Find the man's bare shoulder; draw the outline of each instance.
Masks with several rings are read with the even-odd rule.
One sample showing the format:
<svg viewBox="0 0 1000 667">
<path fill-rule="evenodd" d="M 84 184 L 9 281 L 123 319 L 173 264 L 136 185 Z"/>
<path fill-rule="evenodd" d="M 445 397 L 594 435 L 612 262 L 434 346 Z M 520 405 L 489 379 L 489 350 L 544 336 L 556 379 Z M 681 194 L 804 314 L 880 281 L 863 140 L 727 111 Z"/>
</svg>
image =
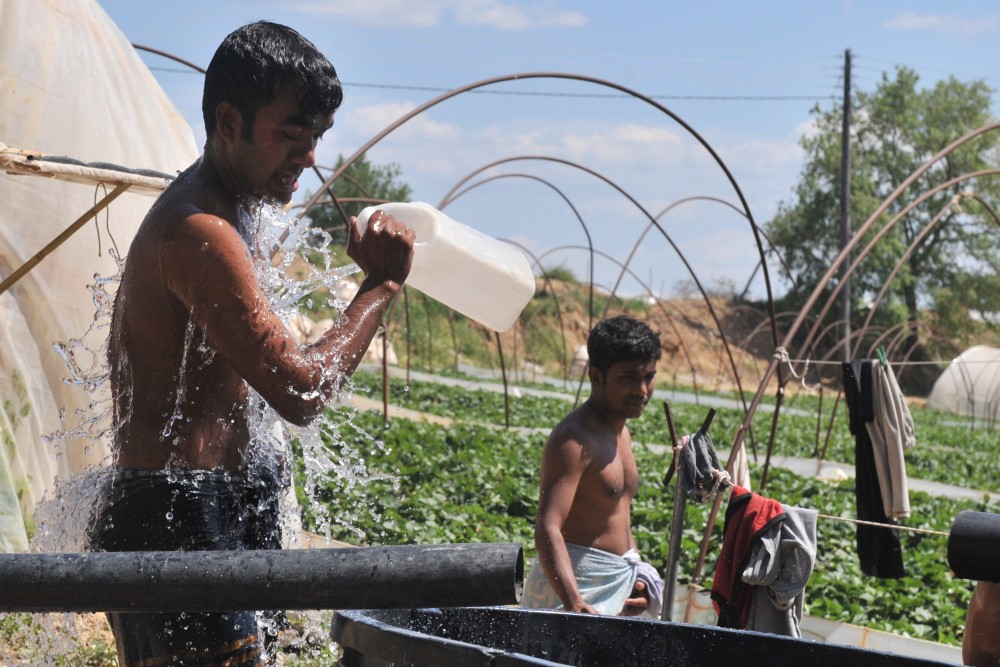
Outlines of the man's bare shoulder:
<svg viewBox="0 0 1000 667">
<path fill-rule="evenodd" d="M 175 183 L 163 193 L 145 219 L 139 234 L 147 238 L 136 240 L 159 244 L 169 263 L 173 262 L 175 266 L 184 266 L 203 257 L 210 257 L 221 254 L 230 254 L 237 249 L 241 258 L 247 254 L 247 248 L 234 223 L 236 216 L 235 206 L 222 200 L 210 189 L 188 177 L 187 182 Z"/>
<path fill-rule="evenodd" d="M 212 179 L 206 176 L 199 160 L 178 176 L 153 204 L 140 229 L 140 236 L 143 232 L 153 240 L 181 242 L 206 234 L 212 236 L 225 230 L 221 223 L 235 233 L 236 202 L 233 197 L 226 195 Z"/>
<path fill-rule="evenodd" d="M 589 420 L 585 406 L 581 405 L 572 411 L 557 424 L 550 433 L 545 446 L 547 450 L 576 451 L 582 454 L 586 451 L 594 436 L 593 430 L 588 425 Z"/>
<path fill-rule="evenodd" d="M 216 308 L 235 299 L 245 301 L 254 297 L 256 285 L 251 251 L 233 223 L 235 209 L 194 179 L 181 176 L 186 182 L 175 183 L 162 194 L 143 222 L 130 250 L 130 263 L 138 262 L 132 271 L 141 271 L 145 284 L 154 279 L 162 282 L 172 294 L 186 304 L 187 309 L 210 302 Z"/>
</svg>

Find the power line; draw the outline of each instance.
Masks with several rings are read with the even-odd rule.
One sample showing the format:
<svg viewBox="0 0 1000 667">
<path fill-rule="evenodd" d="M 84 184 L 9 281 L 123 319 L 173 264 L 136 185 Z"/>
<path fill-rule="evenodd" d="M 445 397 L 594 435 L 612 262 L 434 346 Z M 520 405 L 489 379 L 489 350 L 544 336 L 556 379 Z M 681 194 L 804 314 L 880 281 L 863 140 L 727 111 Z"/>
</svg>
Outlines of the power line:
<svg viewBox="0 0 1000 667">
<path fill-rule="evenodd" d="M 828 94 L 821 95 L 647 95 L 652 99 L 687 100 L 750 101 L 813 101 L 821 99 L 836 99 L 834 95 Z M 469 93 L 518 96 L 624 99 L 633 97 L 623 93 L 584 93 L 533 91 L 476 90 L 465 91 Z M 405 90 L 446 93 L 453 89 L 441 87 L 351 82 L 344 81 L 342 85 L 369 88 Z"/>
<path fill-rule="evenodd" d="M 867 56 L 861 56 L 862 59 L 872 62 L 895 67 L 905 67 L 918 72 L 930 72 L 957 77 L 968 77 L 985 81 L 996 81 L 995 77 L 988 76 L 981 73 L 975 74 L 964 72 L 956 72 L 951 70 L 904 63 Z"/>
</svg>

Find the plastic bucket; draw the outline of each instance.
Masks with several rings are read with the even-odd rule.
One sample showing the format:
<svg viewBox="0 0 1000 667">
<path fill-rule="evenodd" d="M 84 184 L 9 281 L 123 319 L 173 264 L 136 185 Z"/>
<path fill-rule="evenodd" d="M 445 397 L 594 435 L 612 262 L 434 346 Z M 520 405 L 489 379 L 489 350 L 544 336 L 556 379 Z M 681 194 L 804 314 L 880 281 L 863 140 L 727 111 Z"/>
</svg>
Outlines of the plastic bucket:
<svg viewBox="0 0 1000 667">
<path fill-rule="evenodd" d="M 505 331 L 511 328 L 535 292 L 535 280 L 529 265 L 523 254 L 513 246 L 456 221 L 432 206 L 422 202 L 394 202 L 364 208 L 357 217 L 360 232 L 366 231 L 368 218 L 378 209 L 398 218 L 415 232 L 414 255 L 407 284 L 460 313 L 496 331 Z"/>
<path fill-rule="evenodd" d="M 331 634 L 345 652 L 341 664 L 346 667 L 509 666 L 533 665 L 537 666 L 570 665 L 594 667 L 745 665 L 807 665 L 821 667 L 899 667 L 924 665 L 941 667 L 944 663 L 851 647 L 761 633 L 646 619 L 587 615 L 513 608 L 457 608 L 371 611 L 343 611 L 336 614 Z"/>
</svg>

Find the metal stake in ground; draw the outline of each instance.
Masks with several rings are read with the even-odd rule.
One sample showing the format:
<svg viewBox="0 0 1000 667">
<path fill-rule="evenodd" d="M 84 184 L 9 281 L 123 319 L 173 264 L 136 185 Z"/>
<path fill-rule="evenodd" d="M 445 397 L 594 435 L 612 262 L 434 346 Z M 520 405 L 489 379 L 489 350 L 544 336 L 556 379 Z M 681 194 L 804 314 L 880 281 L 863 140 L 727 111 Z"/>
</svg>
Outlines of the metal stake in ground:
<svg viewBox="0 0 1000 667">
<path fill-rule="evenodd" d="M 682 464 L 684 456 L 684 449 L 689 443 L 679 444 L 668 401 L 663 403 L 671 444 L 674 454 L 670 467 L 664 479 L 664 487 L 668 485 L 676 471 L 677 478 L 674 494 L 673 512 L 668 545 L 668 561 L 664 575 L 664 597 L 661 612 L 661 620 L 672 621 L 673 607 L 686 503 L 685 480 L 685 468 Z M 708 413 L 698 432 L 706 434 L 717 412 L 713 407 Z"/>
<path fill-rule="evenodd" d="M 686 496 L 682 489 L 684 472 L 681 463 L 683 459 L 683 445 L 678 446 L 678 441 L 669 403 L 665 401 L 664 408 L 673 454 L 671 465 L 664 479 L 664 486 L 668 485 L 672 476 L 676 471 L 677 481 L 674 492 L 673 512 L 668 545 L 668 559 L 665 575 L 664 597 L 661 609 L 661 620 L 671 621 L 673 608 L 678 565 L 686 502 Z"/>
</svg>

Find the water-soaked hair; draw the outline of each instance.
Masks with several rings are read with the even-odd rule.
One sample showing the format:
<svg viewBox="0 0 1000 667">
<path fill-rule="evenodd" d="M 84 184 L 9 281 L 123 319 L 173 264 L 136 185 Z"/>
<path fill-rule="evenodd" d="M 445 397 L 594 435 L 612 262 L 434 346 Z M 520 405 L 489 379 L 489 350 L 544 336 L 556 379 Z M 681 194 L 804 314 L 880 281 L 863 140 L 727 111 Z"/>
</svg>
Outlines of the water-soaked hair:
<svg viewBox="0 0 1000 667">
<path fill-rule="evenodd" d="M 225 38 L 215 53 L 206 72 L 202 105 L 206 134 L 211 137 L 216 129 L 215 110 L 222 101 L 229 101 L 240 111 L 244 120 L 242 138 L 251 142 L 254 118 L 258 110 L 276 99 L 284 85 L 292 85 L 301 92 L 300 111 L 307 116 L 325 116 L 333 113 L 343 101 L 343 91 L 335 69 L 329 61 L 311 42 L 289 27 L 266 21 L 258 21 L 239 28 Z"/>
<path fill-rule="evenodd" d="M 661 351 L 659 333 L 652 330 L 647 324 L 630 317 L 622 315 L 602 320 L 595 325 L 588 338 L 587 347 L 590 366 L 605 374 L 612 364 L 621 361 L 645 361 L 658 360 L 661 356 Z"/>
</svg>

